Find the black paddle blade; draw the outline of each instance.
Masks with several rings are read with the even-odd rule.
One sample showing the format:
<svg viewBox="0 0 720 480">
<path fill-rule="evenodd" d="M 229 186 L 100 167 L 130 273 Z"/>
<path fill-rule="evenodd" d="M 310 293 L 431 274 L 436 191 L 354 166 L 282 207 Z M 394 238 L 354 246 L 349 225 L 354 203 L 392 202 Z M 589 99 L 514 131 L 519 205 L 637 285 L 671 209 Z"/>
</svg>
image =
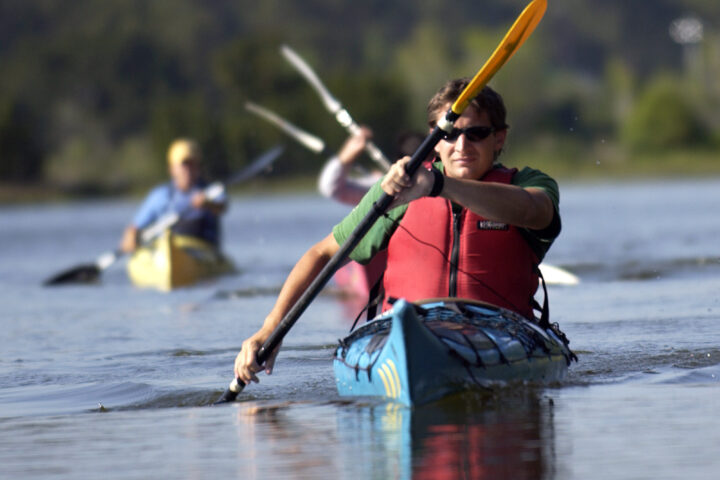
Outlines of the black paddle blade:
<svg viewBox="0 0 720 480">
<path fill-rule="evenodd" d="M 96 264 L 88 264 L 75 267 L 69 270 L 60 273 L 54 276 L 49 278 L 43 282 L 43 286 L 54 286 L 73 283 L 94 283 L 98 281 L 100 276 L 101 270 Z"/>
</svg>

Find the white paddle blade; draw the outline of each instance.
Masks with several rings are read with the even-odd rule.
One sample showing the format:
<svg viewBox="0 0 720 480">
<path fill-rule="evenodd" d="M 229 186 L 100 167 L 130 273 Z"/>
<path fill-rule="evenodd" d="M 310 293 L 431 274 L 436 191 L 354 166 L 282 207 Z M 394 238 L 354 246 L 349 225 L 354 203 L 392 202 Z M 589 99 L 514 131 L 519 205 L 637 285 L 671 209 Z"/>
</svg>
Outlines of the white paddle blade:
<svg viewBox="0 0 720 480">
<path fill-rule="evenodd" d="M 541 264 L 539 267 L 545 280 L 548 285 L 566 285 L 571 286 L 578 285 L 581 281 L 579 277 L 568 271 L 559 267 L 547 264 Z"/>
<path fill-rule="evenodd" d="M 335 117 L 338 123 L 342 126 L 352 135 L 356 135 L 360 128 L 352 118 L 347 110 L 343 108 L 340 102 L 333 97 L 310 66 L 296 53 L 289 46 L 283 45 L 281 48 L 282 55 L 293 65 L 318 93 L 326 107 Z M 371 142 L 368 142 L 365 149 L 373 161 L 374 161 L 385 170 L 389 169 L 391 163 L 378 147 Z"/>
<path fill-rule="evenodd" d="M 300 72 L 317 92 L 321 98 L 326 107 L 331 113 L 335 113 L 342 108 L 340 102 L 333 97 L 314 71 L 299 55 L 286 45 L 281 46 L 281 52 L 286 59 Z"/>
<path fill-rule="evenodd" d="M 116 261 L 118 257 L 118 253 L 114 252 L 106 252 L 99 257 L 96 262 L 97 267 L 102 271 L 106 269 Z"/>
<path fill-rule="evenodd" d="M 206 188 L 204 192 L 207 199 L 211 201 L 214 201 L 220 198 L 225 192 L 225 186 L 220 182 L 215 182 Z"/>
<path fill-rule="evenodd" d="M 285 132 L 303 146 L 316 153 L 320 153 L 325 149 L 325 145 L 324 141 L 292 124 L 273 112 L 265 108 L 251 102 L 246 102 L 245 106 L 247 110 L 257 115 L 275 125 Z"/>
</svg>

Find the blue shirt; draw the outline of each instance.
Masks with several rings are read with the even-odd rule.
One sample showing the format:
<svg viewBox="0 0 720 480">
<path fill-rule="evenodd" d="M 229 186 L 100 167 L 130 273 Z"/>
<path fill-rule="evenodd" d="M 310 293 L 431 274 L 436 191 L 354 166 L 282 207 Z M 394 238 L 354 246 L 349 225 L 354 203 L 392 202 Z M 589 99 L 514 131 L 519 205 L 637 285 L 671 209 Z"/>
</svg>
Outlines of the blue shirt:
<svg viewBox="0 0 720 480">
<path fill-rule="evenodd" d="M 165 215 L 172 213 L 180 213 L 180 220 L 173 226 L 172 231 L 197 237 L 215 245 L 219 245 L 220 237 L 220 224 L 218 216 L 205 209 L 199 209 L 191 207 L 191 199 L 194 194 L 203 191 L 205 184 L 199 183 L 187 192 L 180 191 L 170 182 L 154 187 L 145 199 L 133 219 L 133 225 L 140 230 L 146 228 Z M 224 203 L 228 200 L 224 191 L 220 196 L 212 200 L 218 203 Z"/>
</svg>

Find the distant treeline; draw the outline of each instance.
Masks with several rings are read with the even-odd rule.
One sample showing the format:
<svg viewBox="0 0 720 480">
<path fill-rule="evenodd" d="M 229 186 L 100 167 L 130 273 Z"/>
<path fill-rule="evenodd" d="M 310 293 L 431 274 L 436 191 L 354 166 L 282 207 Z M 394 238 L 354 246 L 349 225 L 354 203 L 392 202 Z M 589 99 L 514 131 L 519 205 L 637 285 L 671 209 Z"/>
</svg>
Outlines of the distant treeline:
<svg viewBox="0 0 720 480">
<path fill-rule="evenodd" d="M 148 186 L 165 175 L 164 151 L 175 136 L 192 136 L 203 144 L 210 176 L 222 177 L 281 140 L 289 146 L 272 175 L 296 175 L 316 172 L 322 161 L 246 111 L 243 104 L 249 100 L 268 107 L 337 148 L 346 137 L 308 85 L 283 59 L 278 48 L 287 43 L 304 57 L 358 121 L 374 129 L 376 143 L 393 156 L 395 136 L 404 130 L 425 130 L 425 104 L 434 91 L 448 78 L 475 74 L 527 2 L 523 0 L 411 0 L 350 2 L 339 0 L 289 1 L 144 0 L 0 1 L 0 183 L 35 183 L 108 192 Z M 624 152 L 720 146 L 720 3 L 716 0 L 552 0 L 538 30 L 492 82 L 508 103 L 512 145 L 525 150 L 571 143 L 588 152 L 610 143 Z"/>
</svg>

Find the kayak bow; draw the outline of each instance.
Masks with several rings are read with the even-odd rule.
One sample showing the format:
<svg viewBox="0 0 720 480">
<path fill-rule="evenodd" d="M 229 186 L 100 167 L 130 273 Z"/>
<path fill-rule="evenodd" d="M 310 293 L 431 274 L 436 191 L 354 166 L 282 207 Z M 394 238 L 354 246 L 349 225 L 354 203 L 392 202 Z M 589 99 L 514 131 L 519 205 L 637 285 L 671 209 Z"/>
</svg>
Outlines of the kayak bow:
<svg viewBox="0 0 720 480">
<path fill-rule="evenodd" d="M 554 382 L 562 379 L 575 356 L 569 349 L 567 340 L 557 327 L 545 329 L 513 312 L 490 304 L 468 300 L 451 298 L 426 301 L 420 305 L 400 300 L 388 311 L 354 331 L 341 341 L 334 355 L 334 370 L 339 394 L 345 396 L 374 396 L 396 401 L 406 405 L 421 405 L 452 394 L 472 389 L 484 389 L 515 382 Z"/>
</svg>

